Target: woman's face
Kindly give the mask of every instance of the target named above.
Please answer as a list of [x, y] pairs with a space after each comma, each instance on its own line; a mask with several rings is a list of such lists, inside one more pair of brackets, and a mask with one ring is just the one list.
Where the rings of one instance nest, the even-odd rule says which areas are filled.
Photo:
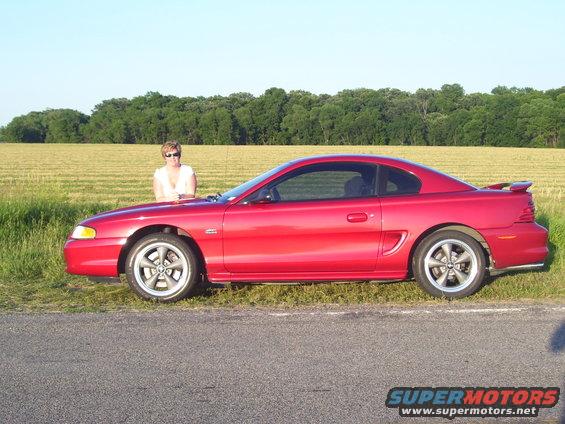
[[180, 154], [177, 149], [173, 149], [171, 150], [166, 152], [164, 156], [165, 156], [165, 161], [167, 165], [177, 166], [180, 162]]

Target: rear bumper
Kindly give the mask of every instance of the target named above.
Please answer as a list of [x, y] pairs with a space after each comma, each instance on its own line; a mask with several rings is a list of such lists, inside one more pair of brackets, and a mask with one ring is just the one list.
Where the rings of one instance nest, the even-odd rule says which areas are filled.
[[497, 270], [520, 266], [529, 266], [543, 264], [548, 254], [548, 231], [542, 226], [536, 223], [518, 223], [507, 228], [486, 230], [481, 232], [489, 246], [494, 263], [490, 266]]
[[66, 272], [71, 274], [106, 277], [118, 277], [118, 261], [121, 250], [127, 239], [121, 238], [106, 238], [104, 239], [80, 240], [68, 239], [64, 247], [64, 255], [66, 263]]

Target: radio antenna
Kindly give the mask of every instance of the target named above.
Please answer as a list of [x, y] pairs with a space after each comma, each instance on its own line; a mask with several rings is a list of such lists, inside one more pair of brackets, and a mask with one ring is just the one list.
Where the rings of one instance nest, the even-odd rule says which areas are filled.
[[[229, 152], [229, 144], [230, 143], [226, 144], [225, 155], [224, 175], [223, 183], [224, 187], [226, 185], [227, 175], [228, 162]], [[223, 187], [222, 190], [224, 190]]]

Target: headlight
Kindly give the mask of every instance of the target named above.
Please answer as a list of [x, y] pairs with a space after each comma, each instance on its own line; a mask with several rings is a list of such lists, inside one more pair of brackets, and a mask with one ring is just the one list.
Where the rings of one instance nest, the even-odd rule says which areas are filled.
[[78, 225], [74, 230], [71, 236], [71, 238], [76, 239], [94, 239], [96, 235], [96, 231], [94, 228]]

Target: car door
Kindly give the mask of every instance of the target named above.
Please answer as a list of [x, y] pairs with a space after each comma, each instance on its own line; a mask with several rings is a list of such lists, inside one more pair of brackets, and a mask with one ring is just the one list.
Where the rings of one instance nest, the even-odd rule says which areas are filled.
[[224, 263], [227, 271], [235, 273], [323, 272], [371, 271], [375, 269], [379, 246], [381, 227], [381, 213], [379, 200], [375, 195], [376, 166], [368, 163], [345, 162], [341, 163], [325, 163], [309, 165], [293, 170], [256, 191], [251, 195], [227, 209], [224, 216]]

